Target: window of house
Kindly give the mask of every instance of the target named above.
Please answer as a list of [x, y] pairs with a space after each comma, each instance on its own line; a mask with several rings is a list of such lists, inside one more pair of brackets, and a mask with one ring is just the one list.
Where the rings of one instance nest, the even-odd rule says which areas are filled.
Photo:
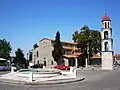
[[108, 23], [108, 29], [109, 27], [109, 21]]
[[37, 58], [38, 56], [38, 50], [37, 52]]

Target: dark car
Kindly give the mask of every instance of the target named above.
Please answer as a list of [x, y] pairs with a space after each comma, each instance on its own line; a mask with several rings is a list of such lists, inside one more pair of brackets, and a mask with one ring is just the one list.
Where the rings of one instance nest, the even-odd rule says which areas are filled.
[[32, 66], [30, 67], [32, 68], [43, 68], [43, 64], [36, 64]]

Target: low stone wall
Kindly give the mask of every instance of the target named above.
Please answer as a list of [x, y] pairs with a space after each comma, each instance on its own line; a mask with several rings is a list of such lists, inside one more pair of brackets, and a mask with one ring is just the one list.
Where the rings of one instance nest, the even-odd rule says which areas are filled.
[[81, 70], [88, 71], [94, 71], [101, 70], [101, 67], [99, 66], [90, 66], [86, 67], [81, 67], [77, 68], [77, 70]]

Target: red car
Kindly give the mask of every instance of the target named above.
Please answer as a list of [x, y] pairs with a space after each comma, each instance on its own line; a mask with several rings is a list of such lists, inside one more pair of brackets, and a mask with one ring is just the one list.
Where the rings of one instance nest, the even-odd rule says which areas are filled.
[[54, 66], [54, 68], [62, 70], [70, 70], [70, 66], [58, 65], [56, 66]]

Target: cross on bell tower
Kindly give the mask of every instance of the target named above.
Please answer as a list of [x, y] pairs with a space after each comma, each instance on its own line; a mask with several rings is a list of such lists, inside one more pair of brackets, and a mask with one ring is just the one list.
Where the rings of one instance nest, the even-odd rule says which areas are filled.
[[101, 53], [102, 57], [102, 69], [107, 69], [112, 70], [113, 68], [113, 43], [112, 34], [111, 21], [109, 16], [105, 13], [105, 14], [102, 19], [102, 30], [101, 35], [102, 41], [101, 39], [102, 49]]

